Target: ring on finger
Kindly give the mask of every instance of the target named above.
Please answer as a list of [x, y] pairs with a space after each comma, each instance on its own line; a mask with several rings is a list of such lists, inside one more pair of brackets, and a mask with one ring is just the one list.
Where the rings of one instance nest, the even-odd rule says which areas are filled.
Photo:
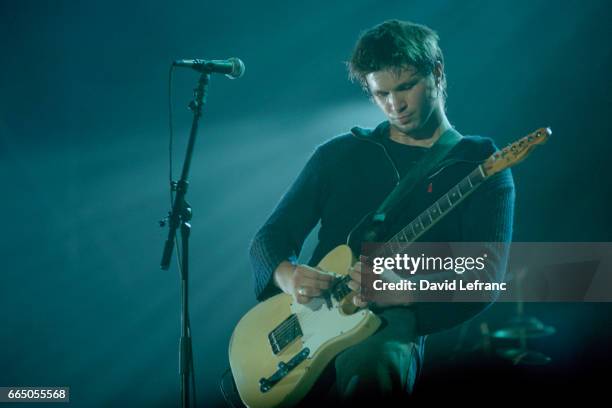
[[304, 287], [300, 287], [298, 290], [298, 294], [304, 296], [306, 295], [306, 288]]

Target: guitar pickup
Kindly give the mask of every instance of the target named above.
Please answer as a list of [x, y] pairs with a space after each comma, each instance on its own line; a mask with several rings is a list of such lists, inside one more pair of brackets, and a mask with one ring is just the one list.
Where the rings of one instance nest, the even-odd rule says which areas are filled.
[[296, 315], [292, 314], [284, 321], [272, 331], [268, 335], [269, 343], [274, 354], [278, 354], [287, 346], [295, 340], [303, 335], [299, 322]]

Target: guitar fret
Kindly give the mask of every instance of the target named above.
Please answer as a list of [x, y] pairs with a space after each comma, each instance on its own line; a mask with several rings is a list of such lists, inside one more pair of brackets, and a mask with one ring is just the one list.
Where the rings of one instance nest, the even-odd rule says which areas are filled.
[[459, 200], [460, 198], [457, 197], [457, 192], [455, 188], [454, 188], [450, 190], [449, 201], [451, 202], [451, 206], [455, 205]]
[[473, 187], [481, 182], [479, 180], [478, 177], [479, 175], [473, 172], [469, 175], [468, 179]]
[[[438, 208], [437, 207], [432, 205], [429, 209], [428, 211], [430, 214], [431, 219], [432, 217], [432, 223], [439, 219], [441, 217], [441, 213], [440, 213]], [[433, 216], [431, 215], [433, 212]]]
[[427, 212], [431, 220], [432, 224], [434, 223], [437, 218], [437, 211], [435, 208], [431, 208], [434, 206], [430, 206], [427, 210]]
[[480, 165], [476, 168], [479, 170], [480, 176], [481, 174], [483, 181], [486, 177], [486, 176], [482, 168], [482, 165]]
[[448, 194], [446, 194], [445, 197], [447, 200], [449, 205], [449, 209], [452, 208], [453, 204]]
[[425, 220], [423, 220], [424, 214], [420, 216], [419, 215], [419, 220], [424, 229], [426, 229], [431, 223], [426, 217]]
[[[451, 206], [450, 201], [448, 201], [448, 199], [446, 195], [444, 195], [437, 201], [440, 207], [441, 211], [441, 213], [445, 213]], [[446, 197], [446, 201], [445, 199]]]
[[462, 195], [464, 195], [469, 194], [469, 193], [471, 190], [471, 184], [469, 181], [469, 177], [468, 177], [464, 179], [458, 184], [458, 188]]
[[480, 167], [476, 169], [469, 175], [470, 182], [472, 182], [472, 184], [476, 186], [480, 184], [485, 178], [484, 174], [480, 171]]
[[407, 226], [401, 231], [403, 231], [406, 237], [406, 242], [412, 242], [414, 239], [414, 234], [409, 231]]

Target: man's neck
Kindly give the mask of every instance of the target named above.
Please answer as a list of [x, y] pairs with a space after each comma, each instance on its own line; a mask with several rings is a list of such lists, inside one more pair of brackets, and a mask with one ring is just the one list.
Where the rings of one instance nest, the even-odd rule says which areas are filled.
[[428, 148], [434, 145], [444, 132], [451, 128], [451, 126], [443, 110], [442, 110], [437, 113], [432, 114], [432, 116], [425, 126], [414, 133], [410, 134], [403, 133], [403, 132], [393, 126], [390, 126], [389, 135], [390, 139], [398, 143], [413, 146], [424, 147]]

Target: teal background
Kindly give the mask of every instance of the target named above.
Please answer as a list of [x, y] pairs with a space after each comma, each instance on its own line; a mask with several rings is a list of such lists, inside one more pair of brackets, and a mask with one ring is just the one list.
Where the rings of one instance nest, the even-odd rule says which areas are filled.
[[[192, 165], [189, 201], [193, 206], [191, 305], [198, 402], [220, 405], [217, 379], [227, 366], [227, 345], [234, 323], [255, 303], [247, 251], [249, 241], [317, 144], [356, 125], [373, 126], [384, 118], [355, 84], [347, 82], [344, 64], [360, 31], [391, 17], [425, 23], [438, 31], [446, 60], [449, 118], [461, 133], [492, 136], [501, 147], [539, 127], [551, 126], [553, 138], [513, 171], [517, 189], [515, 241], [611, 241], [609, 161], [610, 140], [611, 2], [603, 0], [533, 1], [405, 1], [213, 2], [109, 1], [4, 1], [0, 3], [0, 172], [2, 228], [0, 290], [0, 386], [70, 386], [73, 406], [170, 406], [178, 401], [179, 280], [176, 268], [161, 272], [158, 265], [165, 233], [156, 223], [168, 210], [168, 67], [174, 58], [242, 58], [246, 65], [246, 76], [234, 81], [214, 75]], [[527, 305], [528, 312], [557, 327], [559, 334], [533, 344], [554, 358], [544, 374], [562, 383], [576, 373], [592, 374], [610, 338], [609, 304]], [[198, 75], [182, 68], [174, 74], [175, 176], [180, 171], [191, 114], [186, 108]], [[431, 336], [427, 367], [441, 367], [458, 340], [457, 331]], [[512, 305], [496, 305], [479, 319], [500, 328], [513, 312]], [[478, 342], [477, 321], [470, 324], [466, 344]]]

